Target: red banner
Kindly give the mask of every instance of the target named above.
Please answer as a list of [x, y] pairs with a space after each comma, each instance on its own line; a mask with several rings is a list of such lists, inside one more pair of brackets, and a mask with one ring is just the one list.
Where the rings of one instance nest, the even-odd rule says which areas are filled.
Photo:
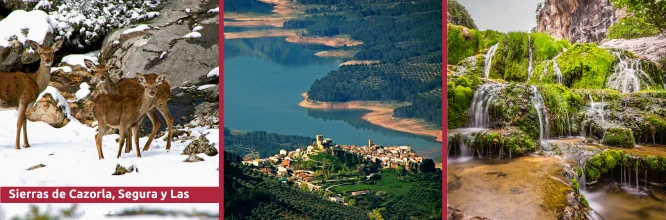
[[3, 187], [0, 188], [0, 201], [3, 203], [218, 203], [222, 200], [223, 194], [221, 187]]

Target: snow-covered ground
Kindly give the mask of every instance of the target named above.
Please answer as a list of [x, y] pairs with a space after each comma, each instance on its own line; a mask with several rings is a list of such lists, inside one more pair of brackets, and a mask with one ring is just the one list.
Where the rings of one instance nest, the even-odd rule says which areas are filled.
[[[165, 151], [166, 143], [162, 137], [155, 138], [149, 151], [142, 153], [142, 158], [136, 158], [135, 145], [132, 152], [127, 154], [123, 153], [120, 159], [116, 158], [118, 147], [116, 140], [119, 135], [106, 135], [103, 139], [103, 150], [105, 159], [99, 161], [94, 138], [97, 129], [82, 124], [72, 117], [70, 122], [62, 128], [54, 128], [43, 122], [28, 122], [27, 128], [29, 141], [31, 148], [14, 149], [17, 114], [16, 110], [0, 111], [0, 149], [0, 185], [7, 186], [219, 186], [219, 154], [213, 157], [203, 154], [197, 155], [206, 161], [191, 163], [181, 162], [189, 156], [180, 154], [191, 141], [172, 141], [171, 151]], [[219, 150], [218, 137], [219, 130], [200, 127], [191, 129], [193, 136], [205, 135]], [[112, 175], [117, 164], [136, 164], [139, 171], [118, 176]], [[39, 164], [44, 164], [44, 167], [29, 171], [26, 169]], [[145, 143], [148, 137], [144, 137], [139, 140], [141, 149]]]
[[[214, 215], [219, 213], [219, 204], [205, 203], [207, 204], [79, 204], [76, 213], [80, 215], [80, 220], [115, 219], [143, 219], [148, 220], [155, 219], [166, 220], [164, 219], [183, 220], [198, 220], [202, 218], [179, 216], [122, 216], [117, 216], [118, 212], [137, 209], [141, 207], [147, 209], [158, 209], [163, 211], [182, 212], [191, 213], [196, 211]], [[10, 219], [18, 216], [22, 217], [29, 212], [30, 207], [29, 204], [0, 204], [0, 219]], [[71, 204], [36, 204], [39, 208], [42, 213], [50, 208], [52, 215], [60, 210], [71, 208]], [[104, 215], [110, 213], [111, 210], [117, 215]]]

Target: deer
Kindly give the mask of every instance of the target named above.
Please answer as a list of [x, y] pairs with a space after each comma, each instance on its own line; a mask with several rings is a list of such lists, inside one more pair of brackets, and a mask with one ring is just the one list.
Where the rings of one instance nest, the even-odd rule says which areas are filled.
[[[133, 97], [139, 97], [143, 88], [139, 83], [136, 78], [123, 78], [116, 82], [112, 81], [108, 71], [109, 69], [106, 65], [102, 64], [95, 65], [91, 60], [84, 60], [85, 65], [95, 73], [95, 78], [93, 79], [97, 85], [98, 94], [118, 94], [122, 96]], [[166, 150], [170, 150], [173, 124], [173, 118], [171, 115], [167, 105], [170, 94], [170, 86], [168, 80], [164, 78], [163, 82], [158, 87], [155, 101], [153, 103], [153, 108], [149, 109], [146, 115], [147, 115], [153, 125], [153, 129], [146, 144], [142, 150], [146, 152], [149, 148], [161, 125], [161, 122], [157, 118], [156, 109], [161, 113], [167, 123], [167, 133], [168, 137]], [[125, 131], [131, 134], [127, 137], [133, 137], [135, 143], [138, 147], [139, 143], [138, 130], [138, 124], [143, 120], [143, 116], [139, 120], [136, 126], [132, 126], [131, 130]], [[143, 77], [150, 78], [155, 78], [160, 77], [156, 74], [147, 74]], [[125, 149], [125, 153], [129, 153], [131, 150], [131, 145], [128, 144]], [[166, 77], [166, 73], [161, 74]]]
[[[138, 82], [143, 88], [141, 96], [124, 96], [117, 94], [98, 94], [94, 99], [95, 107], [94, 105], [93, 112], [98, 122], [98, 132], [95, 136], [99, 159], [104, 159], [101, 146], [102, 138], [107, 133], [109, 128], [118, 128], [120, 137], [117, 158], [120, 158], [125, 140], [127, 139], [128, 148], [131, 148], [129, 128], [137, 132], [135, 140], [138, 140], [138, 125], [152, 107], [157, 95], [158, 87], [164, 83], [166, 75], [162, 75], [155, 77], [145, 77], [139, 74], [136, 78]], [[136, 148], [137, 157], [141, 157], [141, 152], [137, 143]]]
[[15, 72], [0, 72], [0, 110], [11, 109], [18, 109], [17, 129], [15, 149], [20, 149], [20, 142], [21, 128], [23, 131], [23, 136], [24, 148], [30, 148], [27, 135], [27, 122], [26, 111], [29, 105], [33, 104], [37, 101], [38, 95], [44, 91], [49, 84], [50, 80], [51, 66], [54, 59], [54, 53], [60, 49], [64, 41], [61, 39], [52, 46], [43, 46], [34, 41], [29, 40], [24, 43], [39, 54], [40, 60], [39, 68], [35, 73]]

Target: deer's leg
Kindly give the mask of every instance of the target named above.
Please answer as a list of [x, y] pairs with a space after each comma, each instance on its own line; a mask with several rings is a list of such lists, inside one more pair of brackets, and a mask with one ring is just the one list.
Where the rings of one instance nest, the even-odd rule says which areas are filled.
[[20, 149], [19, 144], [20, 146], [20, 140], [21, 130], [25, 121], [26, 115], [25, 116], [26, 109], [27, 107], [25, 103], [20, 103], [18, 108], [18, 112], [17, 127], [16, 140], [15, 149]]
[[131, 151], [132, 146], [131, 141], [131, 137], [137, 134], [133, 134], [131, 128], [128, 128], [127, 131], [126, 138], [126, 142], [127, 140], [125, 147], [125, 153], [130, 153]]
[[30, 145], [28, 141], [27, 132], [27, 117], [24, 118], [23, 127], [23, 128], [24, 146], [23, 144], [24, 148], [30, 148]]
[[102, 139], [103, 135], [107, 132], [106, 125], [105, 123], [99, 122], [98, 123], [98, 132], [95, 136], [96, 144], [98, 152], [99, 160], [104, 159], [102, 148]]
[[138, 136], [139, 130], [139, 125], [138, 123], [132, 127], [131, 130], [133, 134], [134, 132], [134, 136], [133, 138], [135, 142], [136, 150], [137, 157], [141, 158], [141, 153], [138, 142], [139, 142], [139, 134]]
[[[118, 151], [117, 158], [120, 158], [121, 156], [123, 146], [126, 139], [127, 131], [127, 127], [125, 122], [123, 121], [120, 122], [119, 131], [120, 138], [119, 141], [119, 146]], [[122, 121], [122, 118], [121, 119]]]
[[143, 151], [147, 151], [150, 147], [150, 146], [156, 135], [161, 125], [161, 123], [157, 117], [156, 111], [155, 108], [153, 108], [146, 113], [146, 114], [150, 120], [152, 125], [152, 131], [147, 142], [146, 143], [143, 149]]
[[172, 137], [172, 132], [174, 120], [168, 108], [167, 102], [166, 101], [161, 103], [156, 103], [156, 106], [165, 119], [167, 123], [167, 143], [166, 150], [170, 150]]

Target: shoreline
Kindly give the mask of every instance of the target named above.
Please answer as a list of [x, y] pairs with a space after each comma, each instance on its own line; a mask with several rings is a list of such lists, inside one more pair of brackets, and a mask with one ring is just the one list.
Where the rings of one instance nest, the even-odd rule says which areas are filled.
[[394, 109], [405, 104], [391, 104], [369, 101], [353, 101], [341, 103], [319, 102], [314, 102], [309, 99], [307, 92], [301, 94], [304, 99], [298, 105], [304, 108], [315, 109], [363, 109], [371, 111], [363, 115], [362, 119], [372, 124], [393, 130], [407, 133], [435, 138], [435, 141], [442, 142], [442, 130], [431, 128], [418, 119], [408, 119], [402, 118], [396, 120], [393, 116]]

